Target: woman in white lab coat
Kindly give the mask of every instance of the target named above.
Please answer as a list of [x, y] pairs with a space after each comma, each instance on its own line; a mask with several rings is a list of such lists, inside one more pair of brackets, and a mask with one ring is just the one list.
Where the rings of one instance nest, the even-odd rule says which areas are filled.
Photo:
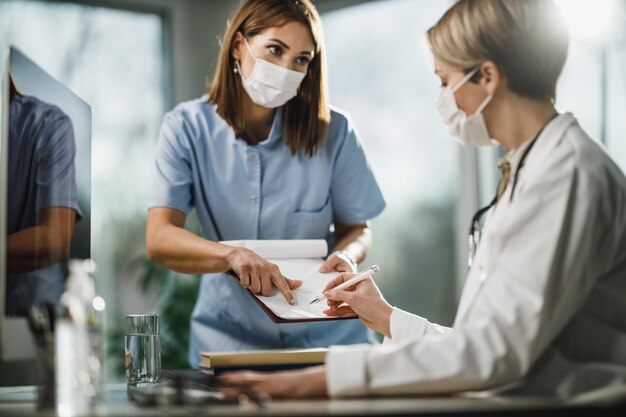
[[454, 4], [427, 34], [443, 90], [436, 105], [452, 135], [466, 145], [489, 145], [494, 139], [508, 152], [498, 163], [502, 176], [496, 197], [488, 209], [479, 245], [478, 213], [473, 222], [472, 230], [471, 265], [453, 327], [443, 327], [387, 304], [372, 280], [366, 280], [347, 291], [331, 289], [353, 275], [343, 273], [328, 285], [329, 315], [357, 314], [368, 327], [385, 335], [390, 343], [379, 346], [362, 345], [330, 348], [324, 367], [275, 374], [233, 373], [221, 378], [227, 384], [244, 385], [275, 397], [442, 393], [491, 389], [509, 393], [566, 397], [612, 384], [626, 383], [626, 178], [604, 150], [585, 133], [571, 113], [558, 113], [554, 106], [556, 84], [567, 55], [568, 35], [554, 2], [544, 0], [462, 0]]

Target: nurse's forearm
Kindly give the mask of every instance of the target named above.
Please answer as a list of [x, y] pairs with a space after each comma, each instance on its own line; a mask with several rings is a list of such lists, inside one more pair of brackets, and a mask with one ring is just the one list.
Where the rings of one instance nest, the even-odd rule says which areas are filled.
[[372, 241], [372, 233], [368, 224], [351, 225], [341, 224], [335, 224], [335, 232], [336, 244], [332, 251], [346, 251], [357, 264], [363, 261], [371, 249]]
[[148, 256], [150, 260], [167, 268], [181, 273], [194, 274], [224, 272], [230, 269], [228, 258], [234, 248], [215, 242], [209, 241], [175, 225], [162, 225], [156, 230], [148, 230], [147, 242], [148, 250]]

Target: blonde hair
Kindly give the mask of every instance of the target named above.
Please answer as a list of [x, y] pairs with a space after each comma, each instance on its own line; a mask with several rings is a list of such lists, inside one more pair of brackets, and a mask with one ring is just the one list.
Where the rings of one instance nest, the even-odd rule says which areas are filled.
[[427, 33], [428, 42], [435, 57], [448, 65], [462, 70], [467, 73], [487, 60], [493, 61], [503, 73], [510, 90], [522, 96], [537, 99], [555, 100], [557, 81], [567, 57], [569, 38], [567, 27], [555, 3], [551, 0], [460, 0], [451, 7]]
[[301, 149], [310, 157], [322, 146], [330, 120], [330, 106], [328, 102], [328, 96], [325, 49], [324, 41], [320, 18], [315, 8], [309, 0], [247, 0], [242, 2], [228, 23], [223, 40], [215, 74], [208, 90], [210, 101], [216, 105], [218, 114], [239, 134], [246, 128], [241, 103], [244, 92], [239, 75], [233, 72], [235, 61], [231, 53], [233, 42], [237, 32], [241, 32], [245, 38], [252, 37], [271, 27], [279, 27], [293, 21], [302, 23], [309, 29], [315, 45], [315, 54], [308, 66], [307, 73], [295, 97], [284, 105], [283, 122], [283, 130], [288, 147], [294, 155]]

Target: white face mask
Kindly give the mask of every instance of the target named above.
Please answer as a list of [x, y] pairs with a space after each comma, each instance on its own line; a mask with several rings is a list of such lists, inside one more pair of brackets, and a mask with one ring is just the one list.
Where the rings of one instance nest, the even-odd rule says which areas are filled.
[[469, 116], [458, 107], [455, 98], [454, 93], [466, 83], [480, 68], [475, 68], [453, 87], [448, 86], [442, 87], [439, 98], [436, 103], [437, 108], [444, 123], [448, 128], [450, 133], [457, 141], [466, 146], [490, 146], [497, 145], [498, 142], [490, 138], [482, 113], [483, 109], [488, 105], [492, 98], [491, 94], [479, 105], [475, 113]]
[[306, 74], [303, 72], [294, 71], [258, 58], [253, 53], [246, 39], [243, 38], [250, 53], [255, 59], [255, 63], [251, 74], [248, 79], [244, 78], [239, 61], [235, 61], [237, 70], [241, 76], [243, 87], [253, 102], [261, 106], [268, 108], [275, 108], [281, 106], [295, 96], [300, 85]]

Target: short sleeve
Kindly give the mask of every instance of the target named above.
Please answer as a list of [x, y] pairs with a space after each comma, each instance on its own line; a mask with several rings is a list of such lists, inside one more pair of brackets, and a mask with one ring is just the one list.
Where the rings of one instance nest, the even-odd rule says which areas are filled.
[[161, 128], [155, 154], [155, 170], [153, 181], [152, 194], [149, 207], [164, 207], [176, 209], [188, 215], [193, 207], [193, 181], [190, 157], [189, 143], [182, 129], [182, 120], [170, 111], [164, 118]]
[[37, 184], [36, 205], [37, 210], [53, 207], [65, 207], [74, 209], [78, 215], [79, 220], [82, 216], [77, 200], [77, 187], [75, 177], [75, 162], [76, 150], [73, 127], [70, 118], [59, 111], [49, 111], [42, 120], [42, 126], [40, 132], [41, 136], [38, 140], [37, 154], [37, 169], [36, 180]]
[[331, 192], [335, 221], [347, 224], [354, 224], [363, 223], [379, 215], [385, 209], [385, 201], [367, 159], [363, 148], [350, 120], [346, 118], [341, 140], [339, 144], [334, 163], [333, 177], [331, 183]]

